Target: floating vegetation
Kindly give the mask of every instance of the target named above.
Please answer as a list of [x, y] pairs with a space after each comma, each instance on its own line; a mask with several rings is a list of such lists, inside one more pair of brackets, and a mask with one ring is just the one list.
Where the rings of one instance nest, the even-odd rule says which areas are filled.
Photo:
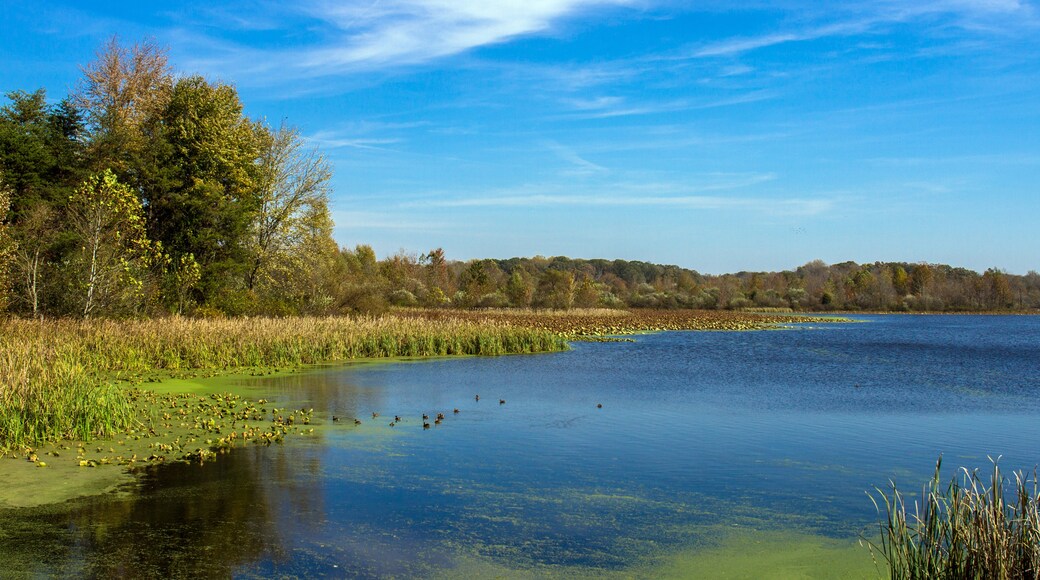
[[74, 462], [79, 466], [91, 468], [106, 465], [121, 465], [130, 467], [174, 461], [206, 462], [238, 444], [251, 443], [268, 445], [281, 442], [289, 433], [309, 433], [313, 409], [282, 409], [266, 405], [263, 399], [252, 402], [230, 393], [201, 396], [190, 394], [162, 394], [131, 388], [126, 393], [134, 409], [139, 410], [138, 427], [129, 427], [103, 445], [93, 445], [86, 441], [66, 441], [40, 447], [23, 446], [11, 455], [45, 467], [44, 456]]
[[506, 309], [482, 310], [404, 309], [394, 312], [398, 317], [443, 322], [469, 321], [481, 324], [502, 325], [548, 331], [572, 340], [603, 341], [604, 337], [660, 331], [744, 331], [770, 328], [783, 324], [814, 322], [840, 322], [844, 319], [788, 315], [764, 314], [730, 311], [636, 309], [638, 310], [580, 309], [562, 311], [552, 310], [528, 310]]
[[1015, 472], [1013, 482], [1003, 475], [995, 459], [988, 486], [976, 470], [968, 471], [965, 467], [944, 487], [940, 480], [941, 456], [934, 475], [923, 488], [920, 500], [914, 502], [913, 512], [909, 513], [906, 499], [892, 482], [890, 495], [876, 488], [882, 503], [870, 496], [878, 510], [881, 538], [876, 542], [862, 540], [874, 556], [879, 556], [887, 566], [891, 579], [1036, 579], [1040, 573], [1040, 490], [1035, 469], [1031, 479], [1020, 472]]

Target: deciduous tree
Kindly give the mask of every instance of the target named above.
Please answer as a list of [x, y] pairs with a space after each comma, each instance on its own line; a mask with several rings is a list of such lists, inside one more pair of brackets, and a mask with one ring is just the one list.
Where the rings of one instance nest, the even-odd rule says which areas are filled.
[[114, 36], [98, 50], [95, 60], [82, 68], [83, 78], [73, 98], [76, 105], [85, 112], [90, 145], [89, 154], [94, 170], [111, 168], [125, 180], [137, 183], [140, 157], [151, 146], [161, 113], [166, 108], [172, 94], [173, 77], [166, 50], [152, 41], [145, 41], [126, 46], [120, 44], [118, 37]]
[[81, 248], [73, 264], [81, 296], [81, 315], [87, 317], [96, 314], [115, 314], [134, 305], [130, 302], [139, 293], [151, 248], [145, 233], [144, 213], [136, 196], [126, 185], [120, 183], [112, 171], [106, 170], [89, 177], [70, 199], [69, 208], [70, 225], [81, 240]]
[[3, 174], [0, 172], [0, 312], [4, 312], [7, 308], [9, 289], [9, 275], [14, 255], [15, 245], [10, 232], [10, 226], [8, 222], [10, 205], [10, 192], [3, 180]]
[[242, 116], [242, 105], [234, 88], [229, 85], [209, 82], [198, 75], [178, 80], [162, 115], [162, 139], [165, 143], [157, 162], [166, 172], [163, 182], [142, 192], [146, 201], [149, 238], [162, 242], [165, 251], [175, 260], [186, 254], [192, 254], [203, 272], [195, 297], [201, 303], [221, 302], [220, 307], [233, 311], [240, 306], [249, 267], [248, 234], [255, 221], [259, 206], [257, 188], [258, 159], [268, 135], [266, 128]]
[[247, 277], [247, 287], [252, 290], [271, 262], [297, 249], [306, 242], [313, 243], [313, 235], [322, 228], [313, 226], [328, 219], [328, 190], [332, 172], [326, 159], [315, 149], [306, 149], [297, 129], [283, 125], [267, 139], [262, 149], [257, 173], [256, 184], [258, 210], [248, 234], [251, 267]]

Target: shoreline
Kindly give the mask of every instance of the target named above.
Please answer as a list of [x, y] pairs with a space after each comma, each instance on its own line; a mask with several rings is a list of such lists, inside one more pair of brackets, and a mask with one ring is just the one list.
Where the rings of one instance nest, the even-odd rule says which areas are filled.
[[[116, 357], [97, 382], [131, 399], [132, 425], [105, 438], [61, 438], [39, 445], [12, 445], [0, 458], [6, 466], [0, 509], [39, 506], [112, 491], [137, 480], [136, 472], [150, 465], [185, 461], [208, 462], [225, 450], [252, 444], [276, 444], [287, 436], [305, 435], [326, 424], [327, 418], [288, 408], [292, 401], [267, 401], [268, 393], [241, 385], [241, 381], [354, 364], [387, 364], [481, 355], [479, 339], [474, 354], [456, 351], [418, 356], [377, 356], [315, 360], [301, 364], [275, 364], [260, 366], [187, 366], [179, 368], [157, 354], [149, 358], [176, 368], [141, 367], [148, 357], [131, 360]], [[499, 332], [503, 338], [534, 332], [544, 339], [540, 350], [504, 340], [494, 355], [551, 353], [564, 350], [571, 341], [614, 341], [612, 337], [664, 331], [744, 331], [774, 328], [787, 323], [835, 320], [792, 315], [732, 313], [722, 314], [700, 311], [606, 311], [495, 312], [440, 310], [423, 312], [418, 322], [394, 313], [388, 319], [445, 331], [462, 327], [478, 332]], [[151, 324], [147, 322], [58, 322], [51, 325], [69, 324], [82, 335], [84, 328], [126, 332], [128, 328]], [[224, 324], [248, 327], [257, 320], [225, 321]], [[254, 348], [258, 345], [248, 340], [235, 345], [240, 351]], [[331, 323], [353, 325], [359, 322], [342, 319]], [[188, 321], [189, 330], [206, 322]], [[105, 340], [105, 334], [95, 332], [94, 341]], [[91, 343], [89, 331], [81, 340]]]

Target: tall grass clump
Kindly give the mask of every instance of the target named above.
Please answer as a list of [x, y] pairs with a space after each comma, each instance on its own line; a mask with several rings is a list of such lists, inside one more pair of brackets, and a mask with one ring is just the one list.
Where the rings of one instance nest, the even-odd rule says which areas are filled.
[[914, 500], [911, 513], [906, 497], [891, 482], [889, 495], [876, 487], [880, 502], [871, 495], [871, 499], [878, 510], [881, 536], [877, 543], [866, 541], [868, 548], [886, 563], [891, 579], [1035, 579], [1040, 577], [1040, 495], [1035, 468], [1031, 478], [1017, 471], [1011, 480], [1003, 475], [996, 460], [992, 460], [993, 467], [987, 484], [977, 470], [969, 471], [963, 467], [944, 487], [940, 480], [941, 456], [934, 475], [924, 486], [919, 500]]
[[568, 348], [564, 338], [551, 332], [488, 322], [481, 323], [459, 320], [431, 321], [390, 317], [358, 318], [314, 318], [197, 320], [182, 318], [135, 321], [43, 321], [9, 320], [0, 329], [0, 452], [48, 441], [110, 437], [147, 421], [128, 390], [114, 385], [112, 379], [156, 371], [225, 370], [246, 367], [293, 366], [360, 358], [413, 357], [460, 355], [495, 355], [557, 351]]

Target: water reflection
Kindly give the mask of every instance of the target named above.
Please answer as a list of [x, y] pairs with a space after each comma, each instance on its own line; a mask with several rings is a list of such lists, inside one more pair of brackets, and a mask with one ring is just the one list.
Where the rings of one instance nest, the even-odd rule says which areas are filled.
[[[282, 510], [321, 512], [321, 493], [317, 493], [319, 456], [305, 449], [246, 447], [205, 465], [174, 464], [151, 469], [132, 493], [4, 514], [4, 572], [21, 572], [28, 576], [158, 577], [229, 577], [235, 569], [263, 558], [285, 557], [285, 538], [298, 530], [287, 528], [278, 513]], [[293, 477], [290, 485], [284, 485], [287, 473], [309, 473], [311, 477]]]

